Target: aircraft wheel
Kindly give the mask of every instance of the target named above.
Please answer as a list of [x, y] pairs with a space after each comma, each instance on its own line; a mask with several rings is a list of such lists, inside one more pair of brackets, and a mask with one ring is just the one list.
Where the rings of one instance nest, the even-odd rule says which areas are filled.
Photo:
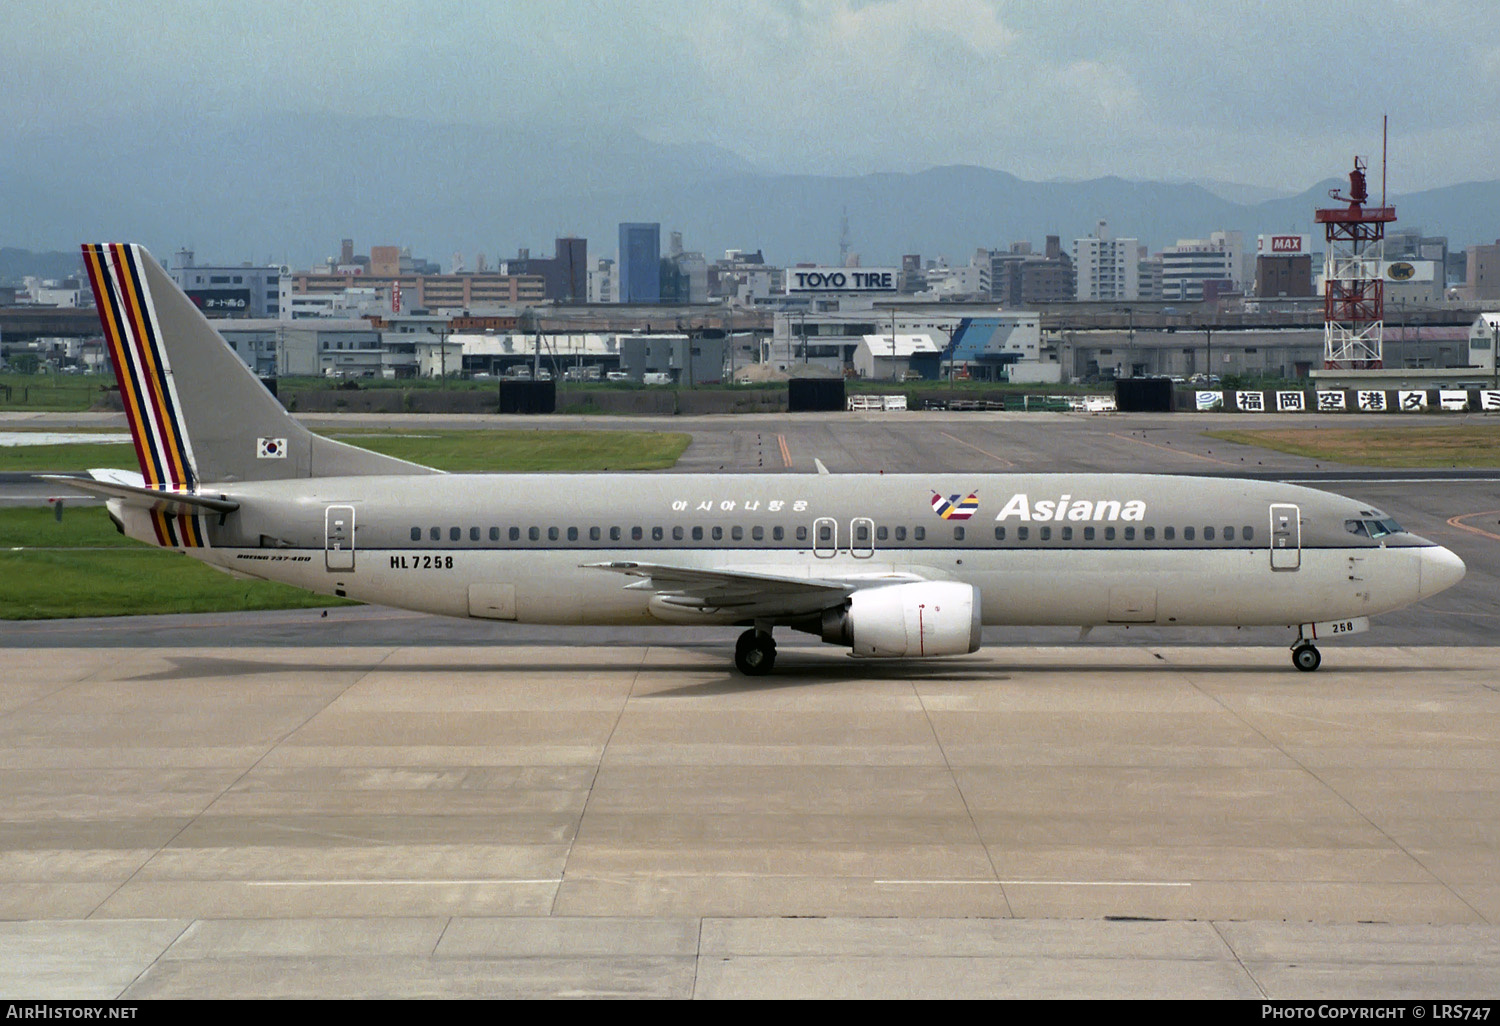
[[1321, 662], [1321, 656], [1317, 648], [1309, 643], [1294, 648], [1292, 654], [1293, 662], [1298, 670], [1308, 672], [1317, 670]]
[[776, 653], [776, 646], [771, 634], [762, 634], [752, 629], [742, 634], [736, 643], [735, 664], [739, 672], [747, 676], [758, 676], [770, 673], [774, 665]]

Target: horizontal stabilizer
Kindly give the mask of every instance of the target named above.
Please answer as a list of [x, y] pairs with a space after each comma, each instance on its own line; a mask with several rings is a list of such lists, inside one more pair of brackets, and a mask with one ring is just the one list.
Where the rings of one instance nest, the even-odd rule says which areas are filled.
[[237, 510], [241, 504], [227, 498], [177, 491], [168, 491], [122, 483], [118, 481], [81, 478], [63, 475], [37, 475], [40, 479], [62, 484], [82, 492], [106, 499], [117, 499], [132, 507], [176, 515], [225, 514]]

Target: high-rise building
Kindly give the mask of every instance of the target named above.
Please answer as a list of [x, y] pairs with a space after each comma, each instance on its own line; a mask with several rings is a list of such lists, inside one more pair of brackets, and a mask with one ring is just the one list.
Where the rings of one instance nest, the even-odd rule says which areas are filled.
[[1080, 301], [1100, 301], [1133, 300], [1139, 298], [1139, 244], [1136, 238], [1112, 238], [1105, 220], [1100, 220], [1092, 236], [1073, 240], [1073, 262], [1075, 274], [1075, 298]]
[[617, 302], [625, 303], [659, 303], [661, 299], [660, 257], [660, 223], [619, 223], [618, 282]]
[[589, 294], [587, 251], [587, 239], [574, 237], [560, 237], [555, 240], [554, 256], [550, 258], [533, 258], [527, 249], [520, 250], [517, 257], [500, 262], [499, 273], [514, 275], [539, 275], [543, 278], [546, 298], [562, 302], [585, 302]]
[[1022, 307], [1042, 303], [1071, 301], [1075, 296], [1074, 269], [1071, 258], [1061, 250], [1059, 236], [1047, 236], [1045, 251], [1041, 254], [1033, 253], [1030, 242], [1013, 242], [1007, 252], [991, 251], [990, 289], [992, 298], [1004, 307]]
[[[1246, 277], [1243, 238], [1239, 231], [1215, 231], [1206, 239], [1184, 239], [1162, 251], [1162, 300], [1199, 303], [1204, 300], [1206, 290], [1220, 294], [1233, 290], [1243, 290]], [[1215, 283], [1213, 289], [1205, 289], [1209, 282]]]
[[1468, 247], [1466, 251], [1466, 271], [1463, 295], [1468, 300], [1487, 300], [1500, 299], [1500, 239], [1493, 245], [1479, 245]]

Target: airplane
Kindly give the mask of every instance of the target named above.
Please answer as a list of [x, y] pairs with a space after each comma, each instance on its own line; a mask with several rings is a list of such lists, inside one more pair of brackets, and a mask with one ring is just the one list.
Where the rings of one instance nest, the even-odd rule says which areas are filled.
[[314, 435], [293, 419], [142, 246], [131, 244], [87, 244], [83, 253], [139, 461], [140, 473], [96, 470], [85, 478], [56, 478], [106, 501], [110, 517], [127, 536], [189, 556], [235, 576], [284, 582], [317, 593], [450, 616], [541, 624], [742, 626], [733, 663], [746, 676], [770, 673], [776, 660], [775, 628], [806, 632], [861, 657], [922, 658], [973, 653], [987, 625], [1111, 625], [1296, 627], [1292, 664], [1308, 672], [1322, 663], [1315, 642], [1367, 630], [1370, 616], [1404, 607], [1454, 586], [1466, 573], [1461, 559], [1364, 502], [1296, 485], [1268, 481], [1144, 474], [450, 474]]

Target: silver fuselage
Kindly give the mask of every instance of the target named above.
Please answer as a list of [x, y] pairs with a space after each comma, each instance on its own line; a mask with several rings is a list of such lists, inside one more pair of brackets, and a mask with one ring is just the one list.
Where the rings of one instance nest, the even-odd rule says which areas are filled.
[[[984, 624], [1079, 625], [1146, 623], [1169, 625], [1289, 625], [1390, 612], [1449, 586], [1464, 574], [1461, 561], [1441, 546], [1403, 531], [1377, 538], [1351, 532], [1345, 523], [1385, 517], [1367, 503], [1308, 488], [1275, 482], [1129, 474], [883, 475], [459, 475], [339, 477], [220, 485], [241, 507], [225, 517], [201, 517], [206, 545], [180, 550], [223, 570], [351, 599], [442, 614], [558, 624], [618, 624], [791, 622], [809, 609], [675, 609], [648, 588], [590, 565], [622, 560], [681, 567], [867, 582], [919, 579], [966, 582], [979, 590]], [[150, 514], [113, 505], [131, 536], [155, 543]]]

